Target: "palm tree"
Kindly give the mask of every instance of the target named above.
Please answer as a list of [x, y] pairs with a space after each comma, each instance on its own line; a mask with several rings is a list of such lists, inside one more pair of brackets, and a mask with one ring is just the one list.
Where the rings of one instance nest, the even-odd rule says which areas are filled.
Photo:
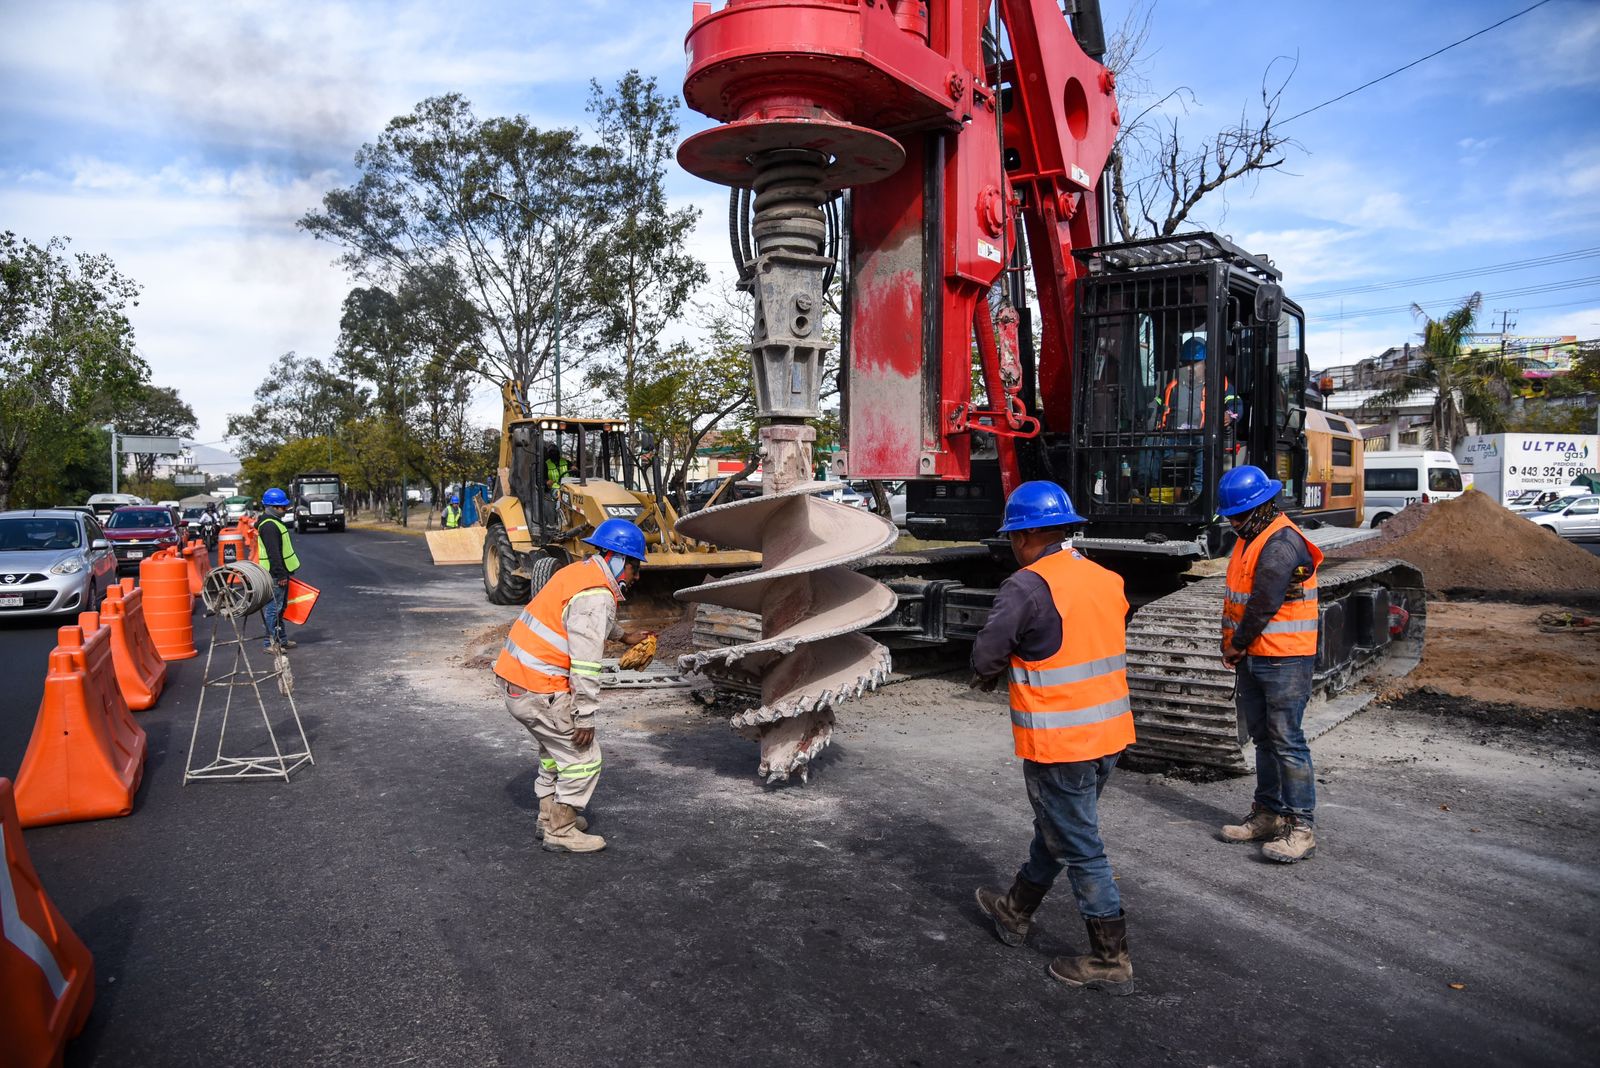
[[1471, 332], [1482, 301], [1482, 292], [1474, 292], [1463, 303], [1439, 319], [1430, 318], [1419, 304], [1412, 303], [1412, 313], [1424, 322], [1419, 364], [1400, 373], [1390, 386], [1370, 399], [1364, 407], [1375, 410], [1396, 409], [1409, 395], [1422, 390], [1436, 390], [1430, 434], [1431, 447], [1447, 451], [1468, 434], [1468, 420], [1475, 422], [1481, 434], [1504, 431], [1506, 409], [1520, 374], [1514, 364], [1499, 353], [1462, 352], [1462, 340]]

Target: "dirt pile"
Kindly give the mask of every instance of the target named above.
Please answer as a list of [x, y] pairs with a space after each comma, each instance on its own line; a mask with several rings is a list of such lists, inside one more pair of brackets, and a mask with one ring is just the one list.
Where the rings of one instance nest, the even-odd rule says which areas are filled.
[[1454, 499], [1425, 506], [1410, 506], [1383, 525], [1383, 536], [1338, 549], [1328, 555], [1338, 559], [1388, 557], [1404, 559], [1422, 569], [1429, 590], [1531, 592], [1600, 591], [1600, 559], [1510, 511], [1480, 492], [1468, 492]]
[[1540, 630], [1540, 618], [1561, 607], [1553, 605], [1517, 605], [1475, 602], [1437, 602], [1429, 605], [1423, 661], [1416, 670], [1396, 681], [1395, 691], [1426, 690], [1479, 701], [1543, 709], [1576, 709], [1600, 711], [1600, 634], [1579, 631], [1553, 634]]

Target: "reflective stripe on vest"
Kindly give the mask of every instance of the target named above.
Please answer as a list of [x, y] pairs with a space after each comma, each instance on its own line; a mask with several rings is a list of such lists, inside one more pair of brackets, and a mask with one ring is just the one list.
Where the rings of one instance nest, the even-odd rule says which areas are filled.
[[[1263, 547], [1272, 536], [1284, 529], [1293, 530], [1304, 542], [1312, 559], [1313, 574], [1298, 587], [1304, 596], [1287, 598], [1245, 652], [1255, 656], [1314, 656], [1317, 652], [1319, 612], [1317, 569], [1323, 561], [1323, 554], [1286, 515], [1279, 514], [1262, 533], [1246, 544], [1242, 539], [1235, 543], [1225, 579], [1226, 593], [1223, 607], [1222, 638], [1229, 640], [1242, 620], [1252, 591], [1256, 565]], [[1297, 588], [1291, 583], [1290, 594]]]
[[576, 664], [571, 660], [568, 635], [564, 620], [566, 607], [573, 598], [590, 590], [603, 589], [611, 594], [612, 580], [599, 556], [567, 565], [557, 571], [513, 622], [494, 668], [496, 675], [512, 685], [537, 693], [556, 693], [570, 690], [569, 674], [575, 671], [582, 674], [599, 674], [599, 665]]
[[259, 535], [259, 528], [270, 524], [278, 527], [280, 531], [280, 544], [284, 567], [292, 574], [299, 569], [300, 563], [293, 546], [291, 534], [287, 525], [277, 518], [269, 516], [263, 518], [257, 525], [256, 562], [263, 567], [271, 570], [264, 542]]
[[1026, 568], [1045, 580], [1062, 623], [1062, 645], [1052, 656], [1032, 661], [1011, 657], [1010, 705], [1015, 752], [1020, 758], [1048, 764], [1090, 760], [1121, 751], [1135, 740], [1126, 675], [1125, 621], [1128, 607], [1121, 578], [1065, 547]]
[[[1178, 379], [1174, 378], [1167, 384], [1161, 399], [1161, 412], [1157, 424], [1157, 429], [1167, 429], [1171, 410], [1172, 395], [1178, 384]], [[1201, 402], [1198, 415], [1200, 424], [1204, 425], [1207, 400], [1207, 387], [1202, 383], [1200, 394]], [[1225, 375], [1223, 382], [1224, 394], [1224, 408], [1239, 398], [1231, 390], [1231, 385]]]

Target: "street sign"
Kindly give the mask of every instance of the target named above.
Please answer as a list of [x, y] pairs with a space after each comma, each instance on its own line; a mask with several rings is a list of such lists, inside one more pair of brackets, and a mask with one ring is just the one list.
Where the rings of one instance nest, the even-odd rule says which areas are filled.
[[207, 480], [204, 472], [173, 472], [172, 477], [173, 483], [178, 486], [203, 486]]
[[120, 435], [121, 451], [125, 453], [175, 455], [183, 451], [181, 438], [176, 436], [130, 435]]

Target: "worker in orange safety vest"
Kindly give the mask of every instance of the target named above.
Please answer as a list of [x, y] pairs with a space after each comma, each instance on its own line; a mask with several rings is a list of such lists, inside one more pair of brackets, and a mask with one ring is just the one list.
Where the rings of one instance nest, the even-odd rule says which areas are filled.
[[1235, 702], [1238, 714], [1255, 744], [1257, 787], [1250, 813], [1242, 822], [1222, 827], [1222, 838], [1232, 842], [1262, 842], [1261, 856], [1280, 863], [1294, 863], [1314, 853], [1315, 776], [1301, 721], [1311, 693], [1318, 643], [1319, 611], [1317, 571], [1324, 555], [1275, 504], [1283, 485], [1253, 465], [1226, 471], [1219, 483], [1219, 513], [1228, 519], [1238, 537], [1226, 572], [1221, 641], [1223, 661], [1236, 670]]
[[643, 531], [625, 519], [609, 519], [583, 540], [601, 551], [556, 571], [514, 621], [494, 667], [510, 714], [529, 731], [539, 747], [540, 770], [534, 785], [540, 809], [536, 832], [547, 851], [589, 853], [606, 848], [604, 837], [586, 834], [588, 823], [582, 813], [593, 796], [603, 761], [593, 725], [600, 702], [601, 663], [607, 638], [619, 638], [631, 645], [643, 640], [647, 633], [622, 630], [616, 622], [616, 607], [637, 575], [647, 552]]
[[1027, 936], [1033, 914], [1061, 871], [1067, 871], [1091, 946], [1088, 955], [1058, 957], [1050, 963], [1050, 975], [1066, 984], [1120, 994], [1131, 992], [1133, 972], [1126, 939], [1126, 917], [1098, 829], [1098, 801], [1122, 751], [1135, 740], [1126, 673], [1126, 601], [1122, 578], [1083, 557], [1066, 542], [1070, 526], [1083, 523], [1065, 491], [1053, 482], [1035, 481], [1018, 486], [1006, 503], [1004, 526], [1020, 569], [1003, 583], [971, 653], [975, 687], [992, 688], [1002, 676], [1009, 678], [1010, 714], [1016, 756], [1022, 759], [1027, 793], [1036, 818], [1030, 854], [1007, 893], [980, 887], [976, 899], [1003, 943], [1019, 947]]

